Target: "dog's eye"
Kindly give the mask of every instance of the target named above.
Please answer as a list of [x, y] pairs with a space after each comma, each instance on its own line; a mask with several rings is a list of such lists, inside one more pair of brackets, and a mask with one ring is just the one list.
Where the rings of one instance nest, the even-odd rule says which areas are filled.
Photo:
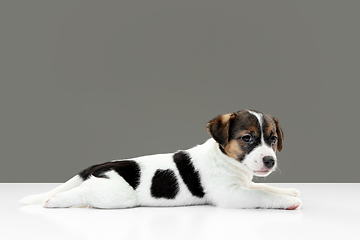
[[271, 139], [272, 144], [275, 144], [276, 140], [277, 142], [277, 137], [276, 136], [272, 136]]
[[241, 137], [241, 138], [244, 142], [248, 143], [252, 142], [252, 138], [250, 134], [247, 134]]

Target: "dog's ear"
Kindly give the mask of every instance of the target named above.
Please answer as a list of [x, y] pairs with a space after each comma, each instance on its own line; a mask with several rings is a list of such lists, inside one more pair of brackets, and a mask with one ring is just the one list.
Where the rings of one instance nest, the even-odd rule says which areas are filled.
[[273, 119], [276, 125], [276, 130], [278, 137], [277, 149], [280, 151], [282, 150], [282, 148], [284, 136], [283, 132], [279, 124], [278, 120], [274, 117], [273, 118]]
[[207, 130], [209, 133], [214, 139], [217, 142], [224, 148], [227, 144], [229, 139], [229, 129], [231, 122], [234, 118], [235, 120], [236, 114], [234, 113], [229, 113], [227, 114], [219, 115], [208, 123], [207, 126]]

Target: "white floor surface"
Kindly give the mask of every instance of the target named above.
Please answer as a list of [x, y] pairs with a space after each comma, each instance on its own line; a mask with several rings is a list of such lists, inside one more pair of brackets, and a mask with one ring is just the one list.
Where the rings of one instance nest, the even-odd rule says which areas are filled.
[[342, 239], [346, 236], [350, 239], [360, 239], [360, 183], [342, 184], [302, 184], [298, 183], [288, 184], [268, 184], [277, 187], [294, 187], [301, 191], [300, 197], [303, 202], [302, 210], [232, 209], [224, 209], [211, 206], [197, 206], [166, 208], [140, 207], [139, 208], [106, 210], [87, 208], [45, 209], [38, 205], [21, 205], [17, 201], [28, 195], [48, 191], [60, 184], [13, 184], [1, 183], [0, 188], [0, 229], [1, 239], [7, 240], [38, 239], [45, 239], [49, 240], [58, 239], [66, 240], [77, 239], [122, 239], [126, 240], [131, 239], [183, 239], [187, 240], [194, 239], [264, 239], [268, 240], [273, 239]]

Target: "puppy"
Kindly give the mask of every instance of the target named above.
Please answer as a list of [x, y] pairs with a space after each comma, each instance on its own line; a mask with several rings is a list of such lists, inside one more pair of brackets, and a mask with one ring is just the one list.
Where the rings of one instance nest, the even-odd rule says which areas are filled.
[[282, 189], [252, 182], [253, 176], [267, 176], [276, 169], [277, 164], [276, 149], [281, 151], [284, 139], [282, 130], [277, 119], [269, 115], [253, 110], [242, 110], [237, 112], [219, 115], [207, 124], [207, 129], [212, 138], [201, 144], [189, 149], [173, 153], [152, 155], [123, 160], [116, 160], [92, 166], [84, 170], [60, 186], [46, 193], [26, 197], [19, 201], [24, 204], [37, 204], [42, 203], [45, 208], [62, 208], [76, 206], [89, 205], [96, 208], [127, 208], [139, 206], [174, 206], [207, 204], [228, 208], [269, 208], [293, 210], [299, 208], [302, 203], [298, 197], [300, 193], [295, 189]]

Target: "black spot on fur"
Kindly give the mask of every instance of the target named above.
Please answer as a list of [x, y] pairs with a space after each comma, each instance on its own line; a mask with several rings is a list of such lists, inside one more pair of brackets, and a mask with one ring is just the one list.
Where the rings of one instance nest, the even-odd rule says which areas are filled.
[[204, 191], [200, 181], [200, 177], [198, 171], [196, 171], [192, 163], [190, 158], [185, 152], [181, 151], [175, 154], [174, 154], [173, 158], [175, 163], [184, 182], [189, 190], [192, 194], [194, 196], [201, 198], [205, 195]]
[[138, 187], [140, 180], [140, 168], [138, 164], [134, 161], [126, 160], [122, 160], [124, 161], [105, 162], [107, 163], [98, 164], [90, 167], [80, 172], [79, 175], [84, 181], [88, 179], [90, 176], [94, 176], [100, 178], [109, 178], [104, 174], [110, 170], [114, 170], [128, 182], [130, 186], [132, 186], [134, 190]]
[[151, 195], [155, 198], [159, 198], [174, 199], [179, 191], [179, 185], [177, 181], [176, 177], [173, 171], [171, 170], [157, 170], [154, 175], [152, 179], [151, 191]]

